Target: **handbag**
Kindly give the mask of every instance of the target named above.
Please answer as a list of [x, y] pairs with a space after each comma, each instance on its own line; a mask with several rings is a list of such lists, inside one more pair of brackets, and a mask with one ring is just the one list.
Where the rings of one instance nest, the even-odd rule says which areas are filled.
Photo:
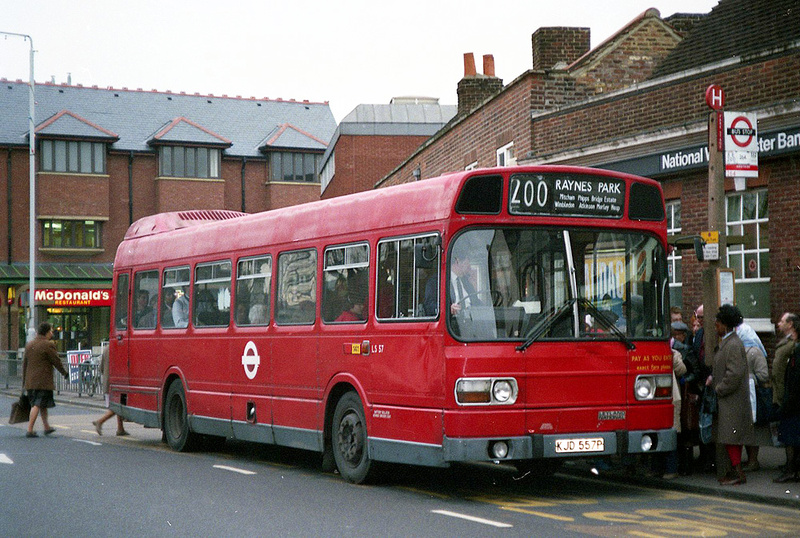
[[700, 401], [700, 395], [690, 390], [686, 382], [681, 388], [681, 408], [680, 413], [681, 429], [686, 432], [699, 430], [699, 418], [701, 402]]
[[18, 401], [14, 402], [12, 405], [9, 420], [9, 424], [14, 424], [29, 421], [31, 408], [30, 401], [27, 395], [23, 392], [20, 396]]
[[707, 385], [703, 390], [703, 394], [699, 419], [700, 437], [701, 441], [705, 444], [710, 444], [713, 440], [712, 432], [713, 418], [717, 411], [717, 398], [714, 389]]
[[774, 420], [773, 413], [773, 389], [770, 387], [762, 387], [756, 386], [756, 425], [765, 425]]

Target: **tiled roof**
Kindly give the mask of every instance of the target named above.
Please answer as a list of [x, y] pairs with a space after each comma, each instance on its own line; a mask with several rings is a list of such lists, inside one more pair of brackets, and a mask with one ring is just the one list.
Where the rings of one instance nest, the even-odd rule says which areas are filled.
[[272, 149], [288, 149], [300, 147], [322, 151], [326, 149], [328, 143], [319, 139], [312, 134], [304, 131], [293, 125], [286, 123], [275, 128], [259, 145], [259, 149], [265, 150]]
[[652, 78], [663, 76], [721, 61], [733, 57], [743, 57], [768, 51], [778, 50], [800, 40], [800, 0], [721, 0], [706, 17], [695, 24], [688, 35], [665, 59], [655, 70]]
[[55, 137], [74, 136], [88, 138], [110, 139], [117, 140], [119, 137], [114, 133], [102, 128], [75, 114], [67, 110], [63, 110], [40, 124], [36, 129], [36, 136], [51, 136]]
[[[111, 145], [111, 150], [130, 151], [152, 151], [148, 143], [157, 133], [176, 119], [184, 118], [207, 133], [218, 145], [221, 139], [230, 141], [230, 147], [225, 150], [225, 155], [253, 157], [262, 155], [258, 149], [260, 143], [279, 126], [288, 123], [319, 140], [329, 142], [337, 125], [328, 103], [320, 103], [249, 98], [249, 99], [200, 95], [177, 94], [164, 92], [45, 84], [35, 85], [35, 113], [37, 126], [65, 110], [99, 128], [116, 134], [120, 139]], [[10, 81], [2, 79], [0, 85], [0, 146], [8, 145], [27, 146], [28, 120], [28, 85], [22, 81]], [[308, 146], [294, 149], [319, 149], [319, 143], [307, 137]], [[86, 127], [74, 123], [75, 136], [84, 135]], [[196, 129], [193, 136], [200, 135]]]
[[183, 117], [180, 117], [173, 120], [166, 126], [157, 132], [150, 141], [150, 144], [189, 143], [197, 143], [202, 144], [231, 146], [231, 141]]

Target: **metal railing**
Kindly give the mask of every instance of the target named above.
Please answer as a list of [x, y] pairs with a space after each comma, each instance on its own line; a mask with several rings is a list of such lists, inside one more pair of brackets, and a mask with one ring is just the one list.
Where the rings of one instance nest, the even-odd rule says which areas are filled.
[[[76, 372], [68, 363], [66, 353], [60, 353], [59, 357], [70, 374], [69, 380], [63, 378], [60, 372], [54, 369], [54, 380], [56, 395], [63, 392], [76, 393], [80, 398], [84, 395], [92, 397], [96, 394], [102, 394], [102, 389], [99, 371], [99, 356], [92, 356], [91, 360], [79, 364]], [[22, 389], [22, 359], [15, 350], [0, 351], [0, 387], [7, 389]]]

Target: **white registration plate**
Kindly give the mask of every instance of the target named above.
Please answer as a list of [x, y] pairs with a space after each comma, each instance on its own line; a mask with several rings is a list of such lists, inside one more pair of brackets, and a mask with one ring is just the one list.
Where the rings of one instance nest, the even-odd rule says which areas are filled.
[[602, 452], [604, 449], [604, 438], [587, 438], [585, 439], [559, 439], [555, 441], [555, 453], [579, 453]]

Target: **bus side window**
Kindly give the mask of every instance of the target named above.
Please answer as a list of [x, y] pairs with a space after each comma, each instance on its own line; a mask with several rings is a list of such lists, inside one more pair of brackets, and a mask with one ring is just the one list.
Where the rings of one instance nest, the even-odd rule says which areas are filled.
[[281, 253], [278, 257], [277, 295], [275, 309], [276, 322], [280, 325], [312, 325], [316, 319], [316, 294], [317, 254], [315, 250], [304, 250]]
[[184, 328], [188, 327], [189, 314], [190, 284], [189, 280], [190, 270], [188, 266], [182, 267], [164, 269], [161, 297], [161, 328]]
[[377, 318], [386, 320], [399, 319], [406, 321], [435, 318], [439, 315], [440, 265], [440, 241], [437, 233], [423, 236], [380, 241], [378, 248], [377, 300], [376, 304]]
[[235, 299], [236, 311], [235, 321], [238, 326], [266, 325], [269, 321], [270, 296], [272, 269], [272, 256], [259, 256], [261, 257], [243, 259], [239, 260], [237, 266], [237, 275]]
[[231, 262], [226, 260], [211, 263], [199, 264], [195, 267], [194, 320], [194, 325], [198, 327], [226, 327], [230, 324], [231, 286]]
[[158, 292], [158, 270], [137, 272], [134, 276], [133, 305], [133, 329], [154, 329], [156, 325], [155, 311], [151, 300], [157, 298]]
[[123, 331], [127, 329], [128, 325], [128, 307], [129, 285], [129, 275], [125, 273], [117, 275], [117, 288], [115, 302], [115, 328], [119, 331]]
[[331, 247], [325, 251], [324, 259], [322, 313], [323, 321], [327, 323], [362, 322], [366, 319], [366, 308], [368, 297], [369, 244], [358, 244], [339, 247]]

